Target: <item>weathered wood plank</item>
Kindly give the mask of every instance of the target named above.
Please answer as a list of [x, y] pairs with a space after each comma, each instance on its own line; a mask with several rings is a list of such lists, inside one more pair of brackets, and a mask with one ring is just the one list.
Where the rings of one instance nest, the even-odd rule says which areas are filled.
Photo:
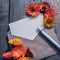
[[0, 11], [8, 11], [9, 7], [9, 0], [0, 0]]
[[59, 45], [60, 43], [60, 14], [58, 14], [56, 18], [56, 29], [55, 27], [57, 34], [58, 39], [59, 41]]
[[39, 3], [41, 1], [39, 0], [34, 0], [36, 1], [30, 0], [12, 0], [14, 1], [11, 0], [11, 6], [10, 4], [11, 8], [11, 11], [10, 12], [11, 16], [9, 17], [11, 17], [10, 22], [11, 22], [21, 19], [22, 16], [25, 15], [26, 10], [25, 10], [27, 5], [31, 3]]
[[[7, 0], [0, 0], [0, 17], [2, 17], [6, 15], [8, 16], [9, 6], [9, 1]], [[6, 17], [6, 19], [7, 19], [7, 18]]]
[[[11, 3], [10, 3], [10, 22], [12, 22], [21, 19], [25, 13], [25, 9], [27, 5], [31, 3], [38, 3], [42, 1], [46, 1], [58, 11], [58, 14], [60, 14], [60, 0], [54, 0], [54, 1], [57, 1], [57, 3], [56, 2], [53, 2], [53, 0], [35, 0], [34, 2], [33, 0], [10, 0]], [[8, 11], [9, 11], [9, 0], [0, 0], [0, 31], [1, 33], [0, 33], [0, 37], [1, 37], [0, 39], [1, 39], [2, 44], [1, 45], [4, 44], [4, 46], [0, 48], [2, 48], [1, 52], [3, 53], [7, 49], [7, 46], [6, 46], [6, 34], [8, 33], [6, 31], [7, 31], [7, 26], [8, 26], [8, 17], [7, 16], [8, 16]], [[60, 42], [60, 15], [59, 15], [58, 19], [56, 19], [57, 20], [56, 30], [57, 30], [57, 35]], [[5, 15], [7, 15], [5, 16]], [[7, 24], [5, 25], [5, 24]], [[6, 47], [6, 49], [5, 48]], [[56, 3], [56, 4], [55, 4]], [[2, 20], [1, 20], [2, 19]], [[4, 32], [5, 32], [5, 33]], [[5, 39], [5, 40], [4, 39]], [[2, 59], [1, 59], [2, 60]]]
[[[14, 1], [10, 0], [12, 1], [11, 4], [12, 2], [11, 6], [12, 10], [11, 8], [11, 14], [10, 12], [11, 16], [10, 22], [12, 22], [20, 19], [21, 17], [21, 15], [22, 17], [25, 12], [25, 6], [23, 0], [12, 0]], [[23, 3], [22, 4], [22, 2], [23, 2]]]
[[8, 25], [6, 24], [0, 24], [0, 57], [1, 55], [0, 60], [2, 60], [2, 55], [7, 49], [7, 44], [6, 40], [7, 32]]
[[7, 24], [8, 26], [8, 15], [4, 15], [0, 16], [0, 25]]
[[60, 60], [60, 55], [55, 55], [53, 56], [46, 59], [47, 60]]
[[0, 60], [4, 60], [2, 59], [2, 55], [7, 49], [7, 44], [6, 39], [8, 26], [8, 17], [9, 5], [9, 0], [0, 0]]

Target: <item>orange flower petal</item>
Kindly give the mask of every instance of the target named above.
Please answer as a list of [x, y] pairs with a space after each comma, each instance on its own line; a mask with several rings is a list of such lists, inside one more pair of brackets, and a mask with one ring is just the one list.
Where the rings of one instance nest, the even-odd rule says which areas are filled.
[[12, 57], [16, 58], [15, 59], [20, 57], [24, 55], [25, 55], [27, 48], [23, 45], [17, 45], [19, 46], [15, 46], [12, 50], [12, 54], [13, 52]]
[[2, 57], [5, 58], [11, 58], [12, 56], [12, 55], [11, 51], [4, 53]]
[[55, 17], [57, 13], [55, 9], [51, 8], [49, 9], [47, 9], [44, 14], [44, 17], [48, 16], [49, 17]]
[[21, 55], [19, 51], [12, 51], [12, 57], [15, 59], [19, 58], [20, 56], [21, 58]]
[[26, 51], [27, 49], [25, 45], [19, 45], [15, 46], [12, 50], [19, 50]]

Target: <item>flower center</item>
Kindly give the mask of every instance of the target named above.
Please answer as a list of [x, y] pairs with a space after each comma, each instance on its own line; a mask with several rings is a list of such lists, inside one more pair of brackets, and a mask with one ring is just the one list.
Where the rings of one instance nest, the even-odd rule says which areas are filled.
[[46, 9], [46, 7], [42, 7], [41, 12], [42, 13], [44, 13]]
[[34, 12], [35, 10], [36, 9], [32, 8], [31, 11]]
[[42, 10], [46, 10], [46, 7], [42, 7]]
[[48, 21], [46, 22], [50, 24], [52, 22], [50, 20], [46, 20]]

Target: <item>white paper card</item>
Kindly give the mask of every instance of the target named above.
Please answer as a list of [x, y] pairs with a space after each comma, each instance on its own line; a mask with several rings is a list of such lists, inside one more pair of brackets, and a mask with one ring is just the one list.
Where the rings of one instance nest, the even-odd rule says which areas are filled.
[[44, 28], [43, 23], [43, 15], [41, 13], [39, 16], [35, 17], [27, 17], [23, 19], [9, 24], [12, 36], [13, 35], [14, 35], [24, 38], [31, 40], [35, 40], [33, 39], [37, 36], [38, 32], [36, 31], [38, 26], [39, 28], [43, 29]]

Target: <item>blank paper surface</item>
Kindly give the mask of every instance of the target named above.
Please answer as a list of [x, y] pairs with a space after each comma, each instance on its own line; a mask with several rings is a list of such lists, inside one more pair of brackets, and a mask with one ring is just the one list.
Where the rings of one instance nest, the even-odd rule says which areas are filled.
[[35, 40], [33, 39], [37, 36], [38, 32], [36, 31], [38, 26], [42, 29], [44, 28], [43, 23], [43, 15], [41, 13], [39, 16], [35, 17], [27, 17], [23, 19], [9, 24], [12, 36], [13, 35], [14, 35], [24, 38], [31, 40]]

